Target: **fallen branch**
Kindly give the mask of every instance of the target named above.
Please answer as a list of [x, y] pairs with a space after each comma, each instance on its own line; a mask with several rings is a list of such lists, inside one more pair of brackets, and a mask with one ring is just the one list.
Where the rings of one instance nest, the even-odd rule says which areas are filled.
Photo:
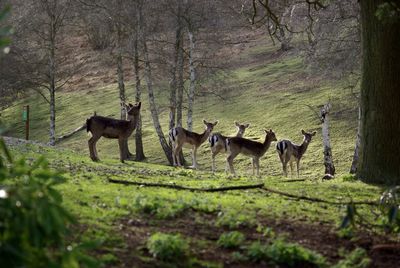
[[195, 188], [172, 184], [154, 183], [141, 182], [129, 181], [110, 179], [109, 177], [108, 181], [111, 183], [121, 184], [126, 185], [133, 185], [149, 187], [158, 187], [169, 188], [179, 190], [199, 191], [204, 192], [217, 192], [233, 190], [239, 190], [248, 189], [263, 188], [264, 184], [263, 183], [250, 185], [244, 185], [230, 186], [214, 188]]
[[79, 127], [73, 131], [69, 133], [64, 135], [57, 138], [55, 142], [57, 143], [72, 136], [78, 132], [86, 128], [86, 124], [85, 124], [80, 127]]
[[372, 201], [360, 201], [340, 202], [336, 202], [322, 199], [318, 198], [309, 197], [305, 196], [292, 194], [272, 189], [266, 187], [262, 187], [262, 189], [268, 192], [296, 199], [309, 201], [311, 202], [315, 202], [328, 204], [335, 205], [346, 205], [350, 203], [352, 204], [359, 205], [368, 205], [375, 206], [379, 205], [378, 202]]

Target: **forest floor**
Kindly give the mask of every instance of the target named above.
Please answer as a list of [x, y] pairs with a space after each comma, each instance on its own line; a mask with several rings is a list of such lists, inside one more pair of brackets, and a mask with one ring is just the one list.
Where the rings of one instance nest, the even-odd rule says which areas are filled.
[[[359, 201], [377, 202], [382, 194], [390, 186], [377, 186], [363, 183], [348, 174], [353, 154], [357, 127], [357, 101], [354, 97], [355, 89], [350, 88], [347, 79], [329, 79], [307, 69], [300, 52], [296, 49], [283, 53], [263, 35], [252, 35], [247, 43], [231, 51], [232, 58], [227, 64], [228, 70], [216, 72], [202, 81], [195, 103], [194, 130], [198, 132], [203, 130], [202, 119], [220, 120], [214, 131], [229, 135], [235, 133], [234, 121], [251, 124], [244, 137], [259, 140], [263, 138], [263, 129], [273, 129], [279, 139], [288, 138], [299, 144], [302, 140], [301, 129], [317, 132], [301, 162], [300, 177], [282, 177], [282, 169], [273, 144], [261, 161], [261, 178], [252, 177], [250, 159], [239, 155], [234, 162], [239, 177], [233, 177], [222, 172], [211, 174], [211, 157], [208, 143], [203, 143], [198, 152], [199, 170], [168, 167], [153, 126], [144, 84], [142, 111], [144, 150], [147, 158], [144, 163], [129, 161], [122, 165], [118, 159], [117, 141], [102, 139], [98, 142], [99, 163], [92, 162], [88, 156], [86, 131], [82, 131], [58, 144], [54, 149], [42, 144], [48, 142], [48, 104], [38, 94], [27, 94], [26, 98], [17, 100], [0, 114], [7, 131], [4, 135], [23, 138], [25, 125], [21, 118], [23, 104], [31, 107], [31, 139], [40, 143], [28, 143], [15, 139], [6, 139], [14, 154], [30, 161], [44, 154], [53, 168], [64, 170], [67, 182], [57, 188], [63, 193], [64, 205], [80, 220], [74, 231], [76, 241], [98, 240], [102, 243], [94, 253], [108, 267], [271, 267], [278, 266], [306, 267], [339, 265], [336, 267], [399, 267], [400, 261], [398, 234], [387, 235], [384, 228], [368, 228], [369, 224], [385, 226], [378, 206], [356, 205], [357, 213], [366, 220], [349, 229], [339, 229], [348, 209], [346, 204]], [[83, 46], [86, 52], [74, 53], [76, 60], [88, 59], [89, 66], [97, 66], [93, 72], [75, 79], [69, 88], [56, 94], [57, 119], [56, 123], [57, 137], [82, 126], [95, 110], [100, 115], [118, 117], [120, 107], [114, 68], [105, 69], [97, 60], [102, 57]], [[188, 245], [183, 255], [173, 262], [162, 262], [150, 253], [148, 240], [159, 232], [182, 235], [167, 241], [177, 239]], [[333, 155], [337, 173], [334, 180], [322, 181], [324, 173], [321, 128], [318, 111], [328, 100], [332, 104], [330, 132]], [[156, 81], [155, 94], [161, 124], [166, 135], [168, 125], [168, 94], [166, 81]], [[145, 186], [146, 182], [196, 188], [212, 188], [261, 184], [259, 188], [216, 192], [204, 192]], [[127, 82], [126, 91], [129, 100], [134, 100], [134, 84]], [[225, 165], [225, 155], [217, 155], [217, 168], [221, 172]], [[125, 185], [110, 183], [110, 179], [134, 182], [142, 185]], [[190, 161], [189, 151], [184, 149], [185, 158]], [[82, 47], [81, 40], [77, 40], [77, 48]], [[134, 144], [131, 138], [130, 146], [133, 153]], [[278, 192], [290, 193], [286, 197]], [[225, 248], [230, 242], [232, 248]]]
[[[339, 263], [343, 267], [396, 267], [400, 262], [398, 237], [386, 235], [381, 228], [367, 229], [360, 226], [342, 230], [338, 228], [346, 212], [346, 202], [377, 201], [385, 188], [366, 184], [345, 176], [330, 181], [264, 176], [260, 178], [249, 176], [235, 178], [221, 173], [212, 174], [208, 172], [128, 161], [124, 164], [112, 159], [105, 159], [98, 163], [91, 162], [89, 158], [65, 149], [57, 149], [44, 145], [9, 138], [5, 139], [16, 157], [22, 156], [29, 161], [43, 155], [48, 159], [51, 167], [63, 170], [68, 182], [58, 187], [64, 197], [64, 206], [79, 218], [79, 225], [75, 226], [74, 236], [77, 241], [98, 240], [101, 244], [94, 254], [109, 267], [270, 267], [276, 265], [284, 267], [329, 267]], [[180, 234], [180, 238], [188, 244], [186, 255], [178, 260], [163, 262], [149, 254], [148, 239], [158, 232], [170, 234]], [[210, 188], [262, 184], [262, 188], [213, 192], [201, 192], [159, 187], [147, 187], [149, 183], [165, 184], [172, 187], [181, 186], [196, 188]], [[376, 215], [379, 210], [376, 206], [356, 205], [357, 212], [370, 222], [377, 222]], [[234, 231], [239, 232], [245, 237], [230, 248], [225, 248], [220, 237]], [[142, 183], [142, 185], [124, 185], [111, 183], [110, 179]], [[294, 198], [274, 193], [265, 189], [284, 192], [300, 197]], [[267, 249], [274, 247], [276, 259], [271, 259]], [[336, 204], [309, 201], [305, 198], [342, 203]], [[292, 260], [288, 248], [294, 248], [291, 252], [298, 258]]]

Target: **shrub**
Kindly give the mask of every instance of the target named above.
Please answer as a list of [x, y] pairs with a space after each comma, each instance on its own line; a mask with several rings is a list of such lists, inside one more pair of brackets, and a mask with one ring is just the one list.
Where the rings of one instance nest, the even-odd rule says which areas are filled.
[[319, 254], [314, 252], [299, 245], [291, 243], [286, 242], [282, 239], [276, 239], [272, 244], [268, 245], [257, 242], [252, 243], [247, 249], [247, 255], [250, 260], [254, 262], [264, 261], [268, 261], [277, 265], [283, 265], [289, 267], [300, 267], [305, 266], [326, 267], [327, 263], [324, 257]]
[[96, 262], [91, 258], [83, 254], [82, 251], [93, 245], [75, 245], [67, 243], [65, 239], [68, 229], [68, 224], [75, 222], [74, 218], [62, 207], [62, 195], [53, 187], [65, 181], [60, 172], [49, 170], [47, 160], [40, 158], [29, 165], [22, 159], [14, 161], [3, 140], [0, 138], [0, 254], [1, 264], [5, 267], [77, 267], [81, 264], [88, 266], [96, 266]]
[[331, 268], [365, 268], [369, 266], [371, 262], [370, 258], [368, 257], [367, 253], [364, 249], [360, 248], [356, 248], [356, 249], [349, 253], [343, 252], [343, 251], [339, 253], [340, 255], [345, 257], [346, 258], [340, 261], [335, 265]]
[[159, 260], [174, 263], [180, 263], [188, 259], [189, 254], [188, 247], [189, 249], [188, 242], [184, 239], [178, 234], [177, 235], [167, 234], [157, 232], [150, 237], [147, 242], [147, 247], [152, 255]]
[[256, 223], [255, 216], [243, 214], [237, 214], [237, 212], [228, 210], [228, 211], [221, 212], [218, 214], [218, 218], [215, 224], [219, 227], [227, 227], [231, 229], [237, 228], [240, 227], [252, 227], [256, 225]]
[[267, 245], [263, 244], [261, 244], [258, 240], [257, 242], [253, 242], [248, 248], [247, 247], [246, 254], [250, 261], [257, 262], [268, 259], [267, 250]]
[[245, 236], [240, 232], [236, 231], [232, 231], [234, 232], [224, 233], [222, 234], [217, 242], [218, 246], [225, 248], [236, 248], [240, 246], [245, 240]]
[[266, 252], [268, 257], [273, 263], [278, 264], [282, 264], [286, 265], [290, 267], [299, 267], [305, 264], [312, 264], [318, 267], [323, 267], [327, 265], [324, 257], [317, 253], [305, 248], [300, 245], [292, 243], [288, 243], [281, 239], [277, 239], [268, 247]]

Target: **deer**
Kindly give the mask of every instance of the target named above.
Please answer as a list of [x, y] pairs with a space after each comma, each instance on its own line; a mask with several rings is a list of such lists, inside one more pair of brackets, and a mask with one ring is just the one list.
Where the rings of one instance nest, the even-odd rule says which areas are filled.
[[96, 145], [97, 141], [102, 137], [113, 139], [118, 139], [119, 148], [120, 154], [120, 161], [124, 164], [124, 160], [128, 159], [129, 155], [128, 144], [128, 139], [136, 128], [138, 120], [140, 114], [141, 102], [134, 105], [129, 103], [128, 105], [124, 103], [127, 114], [127, 120], [122, 120], [106, 117], [95, 115], [91, 117], [86, 120], [86, 130], [91, 133], [91, 137], [88, 142], [89, 149], [90, 153], [90, 158], [94, 161], [99, 161]]
[[254, 175], [255, 167], [257, 170], [257, 177], [259, 177], [259, 161], [262, 156], [266, 153], [270, 146], [273, 141], [277, 141], [276, 136], [272, 129], [268, 130], [264, 130], [265, 134], [265, 139], [263, 143], [240, 137], [227, 138], [226, 142], [227, 146], [228, 155], [226, 160], [231, 172], [236, 176], [236, 173], [233, 166], [233, 161], [235, 157], [241, 153], [247, 156], [250, 156], [252, 160], [253, 174]]
[[172, 145], [172, 150], [173, 166], [182, 166], [179, 158], [179, 154], [183, 146], [188, 147], [192, 149], [192, 164], [191, 168], [197, 169], [198, 165], [197, 164], [197, 151], [201, 144], [205, 142], [211, 133], [214, 127], [217, 125], [218, 121], [211, 123], [203, 119], [203, 122], [205, 126], [204, 132], [200, 134], [193, 132], [187, 130], [181, 127], [177, 127], [170, 129], [169, 134], [170, 141]]
[[290, 163], [291, 172], [293, 175], [293, 161], [296, 161], [297, 171], [297, 178], [299, 175], [300, 161], [307, 149], [310, 142], [311, 142], [312, 138], [316, 133], [316, 131], [312, 132], [313, 133], [305, 132], [302, 128], [301, 132], [304, 137], [302, 144], [298, 145], [294, 144], [291, 140], [282, 140], [277, 143], [276, 147], [280, 160], [282, 164], [284, 174], [287, 178], [287, 164]]
[[[209, 142], [211, 147], [212, 157], [212, 172], [214, 173], [216, 168], [215, 167], [215, 159], [216, 155], [220, 153], [221, 151], [226, 152], [227, 152], [226, 140], [230, 137], [224, 136], [223, 135], [219, 133], [214, 133], [216, 134], [212, 134], [209, 138]], [[236, 137], [243, 137], [245, 130], [251, 125], [249, 124], [241, 124], [235, 121], [234, 123], [237, 128], [237, 132], [235, 136]], [[227, 166], [226, 169], [227, 171]]]

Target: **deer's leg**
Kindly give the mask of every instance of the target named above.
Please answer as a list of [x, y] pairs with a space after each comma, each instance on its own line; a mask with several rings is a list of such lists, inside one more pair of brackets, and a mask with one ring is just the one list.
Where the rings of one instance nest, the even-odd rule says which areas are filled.
[[93, 136], [89, 139], [88, 143], [90, 154], [90, 158], [94, 161], [99, 161], [99, 160], [96, 148], [96, 142], [101, 138], [97, 136]]
[[230, 171], [233, 175], [234, 174], [235, 177], [236, 175], [233, 165], [233, 161], [236, 156], [237, 156], [237, 152], [236, 154], [232, 152], [228, 155], [227, 160], [227, 164], [229, 165]]
[[259, 158], [256, 158], [254, 159], [257, 170], [257, 177], [260, 177], [259, 170]]
[[285, 156], [286, 155], [281, 154], [283, 155], [280, 154], [279, 156], [282, 164], [283, 172], [284, 176], [286, 177], [288, 176], [287, 171], [287, 164], [288, 162]]
[[198, 147], [194, 146], [192, 150], [193, 164], [192, 168], [193, 167], [195, 169], [197, 169], [198, 165], [197, 167], [197, 151]]
[[128, 139], [126, 139], [125, 146], [126, 154], [125, 159], [129, 159], [133, 158], [134, 155], [130, 152], [128, 144]]
[[177, 166], [182, 166], [180, 162], [179, 154], [182, 149], [183, 144], [177, 144], [175, 148], [174, 154], [175, 154]]
[[291, 160], [289, 162], [290, 164], [291, 174], [293, 177], [293, 161]]
[[300, 163], [300, 159], [296, 159], [297, 169], [297, 176], [299, 179], [299, 171]]
[[255, 158], [251, 158], [252, 166], [252, 174], [254, 177], [255, 173]]
[[126, 139], [122, 138], [120, 138], [118, 139], [120, 154], [120, 160], [123, 164], [126, 158], [127, 154], [125, 144], [126, 146]]
[[215, 164], [215, 156], [216, 156], [218, 152], [216, 151], [212, 148], [212, 171], [214, 174], [216, 169]]

